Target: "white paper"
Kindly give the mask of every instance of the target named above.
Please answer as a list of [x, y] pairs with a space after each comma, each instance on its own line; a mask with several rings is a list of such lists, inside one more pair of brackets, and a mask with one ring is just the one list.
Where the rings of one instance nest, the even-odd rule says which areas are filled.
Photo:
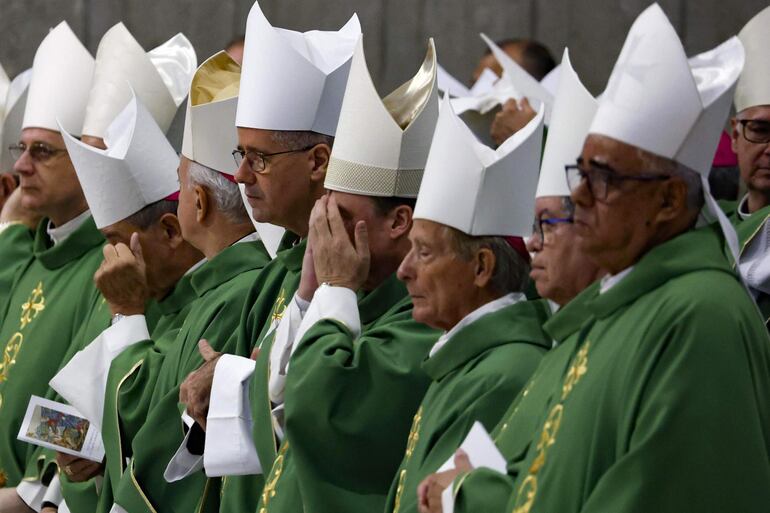
[[[467, 455], [473, 468], [487, 468], [505, 474], [506, 472], [506, 460], [497, 448], [494, 442], [484, 427], [480, 422], [476, 421], [459, 448], [463, 450]], [[442, 503], [443, 513], [452, 513], [454, 510], [454, 488], [453, 483], [442, 492]], [[443, 472], [454, 468], [454, 454], [439, 468], [438, 472]]]
[[100, 462], [104, 459], [105, 452], [99, 431], [77, 410], [71, 406], [32, 395], [17, 438], [25, 442], [89, 460]]

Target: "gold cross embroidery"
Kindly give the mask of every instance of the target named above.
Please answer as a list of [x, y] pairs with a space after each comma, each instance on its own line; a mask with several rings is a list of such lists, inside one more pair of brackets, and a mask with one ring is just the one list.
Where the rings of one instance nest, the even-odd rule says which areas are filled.
[[22, 306], [22, 312], [20, 321], [21, 325], [20, 329], [24, 329], [45, 307], [45, 299], [43, 295], [43, 289], [42, 282], [39, 282], [36, 288], [31, 293], [27, 301]]

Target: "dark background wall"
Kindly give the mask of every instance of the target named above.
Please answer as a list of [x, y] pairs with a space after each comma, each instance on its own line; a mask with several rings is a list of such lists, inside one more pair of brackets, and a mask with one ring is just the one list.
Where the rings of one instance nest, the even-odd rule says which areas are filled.
[[[274, 25], [298, 30], [339, 28], [356, 11], [362, 22], [369, 65], [382, 93], [386, 93], [407, 78], [422, 59], [428, 36], [435, 37], [440, 63], [459, 79], [467, 80], [485, 47], [477, 34], [483, 31], [495, 40], [505, 37], [533, 37], [545, 43], [559, 61], [565, 45], [569, 45], [573, 62], [584, 81], [595, 94], [601, 92], [630, 24], [650, 0], [262, 0], [261, 5]], [[91, 51], [95, 52], [101, 35], [117, 21], [123, 21], [147, 50], [181, 30], [195, 45], [200, 61], [220, 49], [235, 35], [243, 33], [252, 0], [0, 0], [0, 61], [11, 77], [31, 64], [35, 49], [50, 27], [65, 19]], [[709, 49], [737, 32], [769, 0], [660, 0], [661, 5], [677, 28], [689, 55]]]

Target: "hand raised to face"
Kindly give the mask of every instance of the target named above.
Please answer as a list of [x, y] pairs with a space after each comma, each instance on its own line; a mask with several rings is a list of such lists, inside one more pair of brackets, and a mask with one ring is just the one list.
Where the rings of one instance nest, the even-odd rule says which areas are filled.
[[333, 286], [345, 287], [357, 291], [365, 282], [369, 273], [370, 263], [370, 256], [367, 227], [365, 221], [358, 221], [354, 227], [354, 243], [346, 229], [334, 197], [328, 195], [317, 200], [310, 217], [309, 245], [312, 249], [312, 253], [317, 283], [327, 283]]
[[105, 245], [103, 250], [104, 260], [95, 274], [94, 279], [97, 287], [102, 293], [110, 307], [112, 314], [133, 315], [144, 313], [146, 301], [151, 297], [147, 280], [146, 267], [138, 234], [132, 233], [130, 241], [130, 248], [122, 243]]

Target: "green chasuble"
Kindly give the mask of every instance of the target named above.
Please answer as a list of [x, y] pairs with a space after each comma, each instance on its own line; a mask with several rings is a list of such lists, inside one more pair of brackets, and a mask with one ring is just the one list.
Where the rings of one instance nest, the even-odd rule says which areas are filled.
[[422, 480], [439, 469], [455, 452], [465, 438], [475, 421], [479, 421], [489, 430], [496, 426], [513, 398], [519, 393], [534, 372], [542, 357], [552, 344], [551, 338], [541, 328], [551, 313], [546, 301], [519, 301], [483, 316], [458, 330], [440, 350], [421, 365], [432, 381], [414, 419], [405, 456], [392, 484], [385, 511], [395, 513], [418, 512], [416, 489]]
[[196, 297], [190, 278], [203, 267], [182, 277], [167, 296], [153, 307], [160, 315], [155, 322], [148, 318], [148, 329], [152, 339], [137, 342], [127, 347], [111, 362], [105, 392], [102, 422], [102, 438], [105, 446], [106, 464], [103, 484], [99, 487], [94, 479], [83, 483], [71, 483], [64, 474], [60, 474], [63, 495], [72, 513], [93, 512], [92, 505], [98, 499], [99, 507], [97, 511], [109, 512], [119, 478], [125, 470], [126, 460], [131, 454], [131, 441], [144, 422], [164, 355], [173, 342]]
[[[770, 217], [770, 205], [755, 212], [749, 217], [736, 225], [736, 231], [738, 236], [740, 251], [742, 255], [747, 247], [759, 234], [761, 230]], [[760, 291], [756, 301], [762, 315], [762, 319], [770, 330], [770, 295]], [[766, 252], [768, 258], [770, 258], [770, 252]]]
[[538, 428], [515, 468], [516, 480], [508, 506], [501, 505], [499, 511], [530, 512], [639, 512], [726, 511], [746, 513], [766, 512], [770, 499], [770, 340], [750, 298], [736, 277], [723, 253], [724, 242], [718, 227], [712, 226], [685, 233], [649, 251], [619, 283], [601, 295], [595, 285], [581, 294], [590, 317], [578, 332], [564, 340], [558, 358], [544, 360], [530, 389], [538, 401], [522, 400], [510, 422], [517, 422], [517, 416], [539, 417]]
[[14, 223], [0, 230], [0, 318], [4, 317], [6, 302], [11, 291], [13, 280], [16, 273], [21, 264], [25, 262], [32, 253], [32, 249], [34, 238], [34, 234], [26, 225], [19, 223]]
[[[256, 344], [261, 348], [256, 361], [255, 371], [250, 380], [250, 396], [253, 424], [253, 437], [260, 461], [267, 472], [277, 453], [277, 439], [272, 421], [271, 406], [268, 391], [269, 356], [275, 328], [282, 317], [287, 304], [292, 298], [298, 287], [301, 275], [301, 267], [306, 246], [306, 239], [300, 242], [295, 234], [287, 232], [275, 259], [268, 264], [260, 275], [259, 280], [253, 285], [238, 329], [235, 354], [248, 357]], [[254, 475], [228, 476], [223, 479], [220, 512], [255, 511], [264, 481], [264, 475]]]
[[[513, 491], [513, 481], [517, 471], [517, 464], [530, 442], [540, 422], [539, 414], [532, 413], [536, 408], [519, 409], [519, 405], [523, 402], [545, 403], [551, 392], [544, 387], [532, 387], [542, 380], [553, 381], [559, 378], [558, 374], [566, 365], [569, 354], [562, 345], [558, 345], [546, 353], [537, 369], [522, 392], [517, 395], [491, 434], [497, 447], [508, 463], [508, 474], [501, 474], [492, 470], [481, 468], [459, 477], [454, 481], [455, 513], [474, 513], [484, 511], [502, 511]], [[547, 323], [548, 331], [555, 340], [564, 340], [578, 331], [588, 317], [585, 301], [586, 294], [578, 296], [561, 308]], [[590, 288], [598, 288], [599, 284], [595, 283]]]
[[101, 262], [104, 240], [90, 216], [77, 230], [55, 247], [45, 231], [49, 220], [43, 219], [38, 226], [31, 252], [18, 268], [7, 296], [5, 313], [0, 328], [0, 345], [3, 349], [0, 364], [0, 486], [15, 486], [22, 477], [28, 458], [35, 451], [35, 446], [15, 440], [31, 395], [45, 396], [48, 390], [48, 381], [55, 374], [82, 324], [87, 323], [99, 306], [102, 299], [93, 282], [93, 275]]
[[738, 213], [739, 201], [737, 200], [718, 200], [717, 202], [719, 206], [722, 210], [728, 219], [733, 225], [737, 227], [742, 221], [742, 219]]
[[162, 511], [184, 513], [198, 511], [218, 511], [220, 482], [219, 478], [207, 479], [203, 472], [197, 472], [180, 481], [168, 484], [164, 478], [166, 466], [184, 439], [185, 431], [180, 416], [184, 408], [179, 403], [179, 386], [188, 375], [204, 363], [198, 349], [198, 341], [204, 337], [218, 352], [235, 353], [235, 338], [231, 336], [238, 328], [245, 302], [261, 271], [270, 260], [262, 241], [238, 243], [224, 250], [192, 276], [191, 283], [198, 297], [172, 347], [166, 354], [155, 388], [150, 408], [143, 425], [132, 441], [133, 457], [129, 471], [123, 475], [114, 501], [130, 513]]
[[259, 506], [259, 512], [333, 513], [382, 511], [388, 491], [407, 443], [411, 420], [430, 382], [420, 365], [440, 333], [412, 319], [412, 304], [405, 287], [394, 275], [358, 301], [362, 335], [356, 337], [340, 322], [327, 318], [318, 321], [303, 336], [290, 360], [285, 389], [285, 439], [266, 479]]

